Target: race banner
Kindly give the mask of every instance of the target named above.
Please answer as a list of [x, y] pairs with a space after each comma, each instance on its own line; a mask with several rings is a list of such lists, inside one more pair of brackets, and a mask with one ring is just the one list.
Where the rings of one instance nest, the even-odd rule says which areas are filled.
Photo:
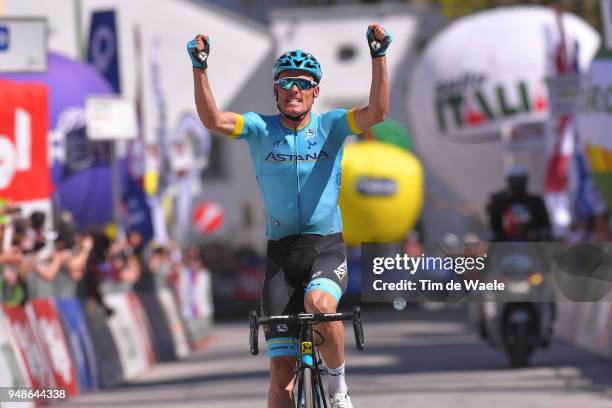
[[175, 348], [175, 352], [178, 357], [182, 358], [188, 355], [190, 350], [184, 323], [181, 318], [173, 293], [167, 288], [161, 288], [156, 293], [165, 315], [168, 321]]
[[138, 298], [135, 293], [129, 291], [126, 295], [131, 314], [134, 321], [134, 327], [136, 330], [141, 349], [145, 354], [148, 366], [152, 366], [155, 362], [155, 358], [152, 343], [148, 319]]
[[128, 297], [125, 293], [114, 293], [104, 296], [104, 303], [114, 310], [114, 314], [107, 319], [107, 323], [115, 343], [123, 371], [124, 378], [129, 380], [146, 371], [149, 366], [149, 360], [148, 353], [143, 347], [138, 327], [132, 312]]
[[81, 309], [84, 313], [88, 330], [93, 344], [98, 371], [99, 386], [103, 389], [113, 387], [121, 383], [126, 378], [124, 374], [125, 369], [123, 368], [119, 351], [119, 346], [115, 341], [111, 330], [110, 325], [107, 321], [108, 314], [97, 301], [91, 299], [80, 301]]
[[68, 340], [69, 340], [74, 362], [78, 375], [78, 380], [81, 392], [95, 390], [99, 388], [98, 367], [92, 340], [88, 329], [84, 315], [78, 300], [71, 298], [59, 298], [55, 300]]
[[33, 388], [52, 388], [56, 386], [53, 370], [44, 351], [43, 347], [36, 333], [30, 324], [28, 317], [24, 308], [20, 306], [12, 308], [4, 307], [4, 311], [10, 324], [11, 332], [18, 346], [19, 352], [25, 362], [30, 382]]
[[22, 84], [10, 81], [0, 80], [0, 145], [0, 197], [8, 198], [17, 201], [27, 201], [45, 199], [51, 195], [52, 190], [47, 151], [48, 107], [48, 94], [46, 86], [32, 83]]
[[115, 92], [121, 93], [121, 85], [119, 67], [119, 53], [115, 14], [114, 10], [109, 11], [100, 11], [92, 12], [88, 48], [87, 59], [108, 81], [112, 86]]
[[37, 332], [44, 348], [51, 363], [55, 378], [58, 387], [66, 390], [69, 396], [75, 396], [79, 394], [78, 376], [70, 354], [70, 350], [67, 342], [54, 304], [51, 299], [46, 298], [32, 299], [26, 307], [30, 317], [30, 322]]
[[155, 292], [144, 292], [136, 294], [140, 303], [150, 325], [153, 340], [153, 345], [157, 361], [172, 361], [176, 360], [175, 347], [169, 323], [160, 302]]
[[23, 361], [19, 359], [12, 342], [9, 333], [9, 326], [8, 326], [2, 309], [0, 309], [0, 387], [24, 387], [30, 385], [25, 367]]

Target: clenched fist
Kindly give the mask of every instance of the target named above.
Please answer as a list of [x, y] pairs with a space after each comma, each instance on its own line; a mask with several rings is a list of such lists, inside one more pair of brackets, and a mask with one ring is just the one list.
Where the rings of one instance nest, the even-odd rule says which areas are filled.
[[209, 36], [202, 34], [197, 34], [194, 39], [187, 43], [187, 49], [194, 68], [207, 69], [207, 60], [209, 55], [210, 49], [210, 41]]
[[393, 39], [390, 33], [388, 32], [381, 26], [377, 24], [372, 24], [368, 26], [366, 36], [372, 59], [373, 58], [377, 58], [385, 56], [388, 47]]

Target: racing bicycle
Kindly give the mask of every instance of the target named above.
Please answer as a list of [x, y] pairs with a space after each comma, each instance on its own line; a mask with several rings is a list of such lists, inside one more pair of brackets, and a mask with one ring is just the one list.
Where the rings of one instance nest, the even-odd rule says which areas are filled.
[[249, 316], [250, 338], [250, 350], [252, 355], [257, 355], [259, 351], [258, 344], [258, 329], [261, 324], [296, 324], [298, 328], [298, 353], [296, 357], [299, 362], [296, 371], [298, 378], [296, 399], [296, 408], [328, 408], [327, 402], [321, 374], [322, 368], [322, 361], [317, 347], [321, 345], [324, 340], [321, 335], [322, 343], [316, 344], [314, 340], [314, 333], [318, 332], [312, 326], [317, 323], [335, 321], [352, 320], [356, 345], [359, 350], [364, 350], [365, 346], [361, 317], [361, 310], [359, 306], [354, 306], [352, 312], [338, 313], [302, 313], [295, 315], [269, 316], [258, 316], [256, 311], [251, 311]]

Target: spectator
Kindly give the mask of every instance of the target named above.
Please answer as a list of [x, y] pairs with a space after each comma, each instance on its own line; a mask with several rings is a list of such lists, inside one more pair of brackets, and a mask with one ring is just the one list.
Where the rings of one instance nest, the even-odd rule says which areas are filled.
[[101, 228], [93, 227], [88, 230], [88, 235], [92, 236], [93, 244], [87, 261], [86, 270], [83, 277], [77, 284], [77, 296], [86, 299], [92, 299], [104, 309], [106, 315], [109, 316], [113, 314], [113, 310], [106, 305], [103, 301], [100, 289], [100, 285], [106, 277], [110, 275], [110, 265], [107, 258], [108, 252], [112, 242]]
[[10, 218], [4, 214], [0, 213], [1, 218], [0, 227], [0, 242], [7, 243], [7, 248], [2, 248], [0, 255], [0, 303], [4, 304], [11, 307], [17, 306], [25, 301], [26, 294], [18, 272], [21, 264], [22, 256], [22, 252], [19, 246], [14, 246], [12, 240], [12, 227]]
[[131, 289], [135, 283], [139, 280], [141, 272], [140, 262], [130, 246], [124, 241], [117, 241], [111, 245], [109, 252], [110, 270], [110, 275], [106, 277], [105, 286], [114, 291], [123, 291]]
[[156, 287], [165, 287], [174, 286], [177, 282], [179, 270], [175, 266], [172, 261], [170, 251], [168, 248], [153, 243], [150, 247], [150, 252], [148, 257], [147, 266], [153, 275], [155, 280]]
[[138, 292], [153, 292], [155, 289], [155, 279], [153, 273], [149, 268], [145, 258], [145, 250], [144, 252], [145, 244], [144, 239], [142, 235], [139, 231], [133, 230], [128, 233], [127, 239], [127, 243], [129, 247], [129, 251], [134, 255], [140, 269], [140, 273], [138, 278], [134, 285], [134, 289]]
[[55, 242], [56, 248], [64, 250], [68, 252], [67, 259], [60, 269], [53, 283], [54, 289], [54, 293], [56, 297], [77, 297], [77, 285], [83, 278], [87, 271], [87, 264], [93, 245], [93, 239], [90, 235], [77, 232], [73, 221], [69, 220], [65, 220], [58, 229], [58, 237]]
[[45, 213], [38, 211], [34, 211], [30, 216], [31, 237], [33, 241], [33, 249], [38, 250], [45, 246], [47, 242], [47, 238], [44, 227], [45, 225], [46, 217]]

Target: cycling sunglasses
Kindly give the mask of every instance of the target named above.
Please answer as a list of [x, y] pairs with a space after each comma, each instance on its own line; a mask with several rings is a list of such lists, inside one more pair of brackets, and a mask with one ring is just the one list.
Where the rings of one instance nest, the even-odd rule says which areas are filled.
[[295, 83], [299, 90], [303, 90], [310, 89], [316, 87], [318, 83], [306, 78], [300, 78], [286, 77], [280, 79], [275, 82], [277, 84], [282, 88], [286, 90], [290, 90]]

